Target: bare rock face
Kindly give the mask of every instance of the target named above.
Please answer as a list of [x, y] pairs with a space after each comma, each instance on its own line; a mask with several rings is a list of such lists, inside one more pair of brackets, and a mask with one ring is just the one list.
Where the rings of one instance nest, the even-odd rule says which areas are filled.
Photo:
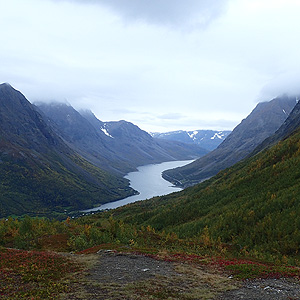
[[296, 130], [300, 127], [300, 104], [298, 101], [297, 103], [291, 112], [288, 117], [284, 122], [274, 134], [267, 138], [255, 149], [251, 155], [254, 155], [263, 150], [270, 147], [280, 141], [288, 137]]

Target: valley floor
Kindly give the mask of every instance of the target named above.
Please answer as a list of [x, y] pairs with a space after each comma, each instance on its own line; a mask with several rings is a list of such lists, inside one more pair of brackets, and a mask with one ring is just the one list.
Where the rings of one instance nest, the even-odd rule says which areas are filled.
[[296, 299], [300, 299], [300, 283], [295, 279], [260, 279], [241, 281], [235, 280], [230, 275], [215, 268], [201, 265], [187, 263], [159, 260], [143, 255], [139, 255], [131, 253], [120, 253], [109, 250], [101, 250], [96, 254], [82, 255], [74, 256], [87, 266], [86, 272], [73, 283], [72, 291], [63, 297], [63, 299], [74, 300], [85, 299], [89, 300], [93, 299], [118, 300], [125, 299], [131, 300], [138, 299], [142, 300], [157, 299], [171, 299], [175, 300], [200, 299], [216, 299], [220, 300], [243, 299], [253, 300]]

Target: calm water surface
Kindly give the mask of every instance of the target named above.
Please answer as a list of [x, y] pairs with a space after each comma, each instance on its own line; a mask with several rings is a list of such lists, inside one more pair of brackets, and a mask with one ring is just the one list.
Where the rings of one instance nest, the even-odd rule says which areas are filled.
[[130, 180], [130, 186], [141, 194], [128, 197], [121, 200], [104, 204], [98, 207], [91, 209], [83, 211], [85, 212], [90, 212], [100, 210], [111, 209], [119, 207], [136, 201], [148, 199], [152, 198], [152, 197], [165, 195], [170, 193], [182, 190], [181, 188], [172, 186], [172, 184], [162, 178], [162, 172], [165, 170], [183, 166], [194, 161], [192, 160], [187, 160], [183, 161], [174, 161], [166, 162], [158, 164], [154, 164], [137, 167], [138, 171], [129, 173], [124, 177]]

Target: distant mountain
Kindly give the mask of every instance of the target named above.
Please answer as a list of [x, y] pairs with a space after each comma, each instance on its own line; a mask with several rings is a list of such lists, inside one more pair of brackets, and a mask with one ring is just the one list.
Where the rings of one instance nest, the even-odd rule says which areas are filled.
[[196, 144], [205, 149], [211, 151], [218, 147], [223, 141], [232, 131], [224, 131], [204, 130], [200, 130], [188, 131], [181, 130], [177, 131], [174, 131], [162, 133], [150, 133], [155, 138], [170, 140], [182, 142], [187, 143]]
[[126, 157], [127, 161], [132, 163], [136, 166], [142, 165], [155, 162], [156, 163], [171, 160], [182, 160], [193, 159], [204, 155], [208, 152], [206, 150], [198, 146], [175, 141], [162, 141], [153, 137], [145, 131], [141, 130], [138, 126], [124, 120], [116, 122], [106, 122], [101, 130], [105, 130], [108, 135], [112, 137], [115, 144], [115, 148], [119, 149], [121, 157]]
[[94, 164], [111, 172], [122, 175], [135, 170], [137, 166], [155, 163], [159, 163], [164, 161], [193, 159], [205, 155], [207, 151], [196, 145], [192, 145], [171, 141], [163, 141], [152, 138], [148, 133], [142, 130], [137, 126], [124, 120], [115, 122], [103, 122], [97, 119], [91, 111], [77, 111], [72, 107], [68, 105], [55, 103], [50, 104], [36, 103], [38, 108], [44, 116], [46, 121], [61, 138], [73, 149], [78, 152], [86, 159]]
[[165, 171], [162, 176], [168, 180], [177, 184], [185, 186], [196, 184], [218, 173], [219, 171], [231, 166], [244, 158], [248, 155], [263, 141], [268, 137], [274, 134], [277, 129], [281, 126], [286, 119], [296, 103], [296, 97], [281, 96], [269, 102], [259, 103], [247, 118], [243, 120], [221, 144], [214, 150], [203, 157], [188, 165], [183, 167]]
[[67, 146], [64, 142], [44, 120], [43, 118], [21, 93], [13, 88], [8, 84], [0, 84], [0, 183], [0, 216], [28, 214], [41, 215], [49, 215], [55, 212], [62, 213], [65, 209], [70, 210], [85, 208], [101, 203], [119, 199], [134, 193], [126, 179], [116, 177], [103, 171], [89, 163]]

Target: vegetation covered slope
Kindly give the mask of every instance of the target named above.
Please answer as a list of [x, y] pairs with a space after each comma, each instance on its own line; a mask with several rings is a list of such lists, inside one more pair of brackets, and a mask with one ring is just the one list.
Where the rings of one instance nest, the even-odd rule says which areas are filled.
[[[204, 274], [198, 277], [191, 271], [195, 266], [201, 270], [210, 270], [215, 274], [216, 270], [240, 279], [269, 278], [290, 277], [300, 279], [299, 247], [300, 243], [300, 206], [299, 202], [300, 182], [300, 129], [293, 135], [269, 149], [224, 171], [207, 181], [178, 193], [132, 204], [115, 210], [91, 215], [75, 219], [68, 218], [63, 222], [41, 218], [10, 218], [0, 220], [0, 253], [4, 278], [0, 291], [5, 296], [26, 291], [27, 295], [36, 296], [36, 283], [46, 299], [69, 287], [56, 284], [60, 278], [59, 274], [48, 264], [48, 257], [65, 265], [64, 273], [72, 272], [72, 265], [67, 260], [47, 252], [28, 252], [1, 248], [2, 247], [16, 247], [20, 249], [32, 249], [62, 251], [79, 251], [80, 256], [91, 253], [106, 253], [110, 256], [115, 251], [130, 253], [142, 253], [155, 259], [178, 262], [188, 270], [187, 282], [192, 282], [187, 290], [197, 287]], [[151, 289], [139, 286], [146, 300], [162, 291], [166, 298], [182, 299], [182, 291], [175, 297], [174, 290], [164, 288], [172, 286], [168, 281], [164, 285], [160, 282], [151, 283]], [[44, 269], [50, 276], [55, 276], [54, 281], [43, 280]], [[297, 295], [299, 288], [293, 281], [289, 281], [296, 289], [293, 295]], [[28, 286], [27, 278], [31, 278], [35, 285]], [[13, 286], [11, 282], [17, 275], [19, 280]], [[193, 299], [202, 298], [203, 289], [201, 285], [201, 296], [195, 295]], [[130, 290], [130, 295], [136, 295], [136, 284], [134, 290]], [[208, 277], [211, 285], [214, 281], [213, 277]], [[36, 258], [42, 258], [41, 265]], [[26, 258], [26, 263], [19, 260]], [[116, 290], [115, 283], [112, 288]], [[209, 284], [210, 293], [212, 288]]]
[[270, 149], [262, 152], [255, 156], [221, 172], [216, 176], [194, 187], [189, 188], [181, 192], [143, 202], [119, 209], [113, 214], [128, 223], [140, 225], [150, 225], [157, 230], [163, 230], [167, 232], [176, 232], [181, 238], [194, 237], [200, 237], [206, 230], [210, 237], [248, 252], [254, 254], [287, 255], [298, 256], [300, 241], [300, 203], [299, 199], [300, 191], [300, 132], [299, 130], [290, 137], [274, 146]]
[[7, 84], [1, 84], [0, 89], [0, 217], [11, 215], [32, 214], [49, 214], [55, 211], [61, 212], [65, 209], [70, 210], [75, 209], [88, 208], [95, 204], [102, 203], [123, 198], [133, 193], [127, 180], [109, 174], [87, 162], [67, 146], [44, 121], [42, 117], [21, 93], [17, 91]]
[[[67, 168], [65, 161], [62, 161], [60, 157], [54, 153], [51, 158], [48, 155], [47, 160], [40, 158], [38, 162], [22, 157], [3, 159], [0, 165], [0, 216], [19, 215], [25, 214], [55, 216], [56, 212], [60, 212], [89, 208], [98, 203], [104, 203], [122, 198], [132, 194], [131, 189], [126, 186], [127, 181], [104, 172], [83, 160], [82, 158], [76, 155], [70, 158], [70, 162], [76, 166]], [[28, 157], [30, 154], [22, 148], [22, 153]], [[52, 162], [50, 166], [48, 159]]]

